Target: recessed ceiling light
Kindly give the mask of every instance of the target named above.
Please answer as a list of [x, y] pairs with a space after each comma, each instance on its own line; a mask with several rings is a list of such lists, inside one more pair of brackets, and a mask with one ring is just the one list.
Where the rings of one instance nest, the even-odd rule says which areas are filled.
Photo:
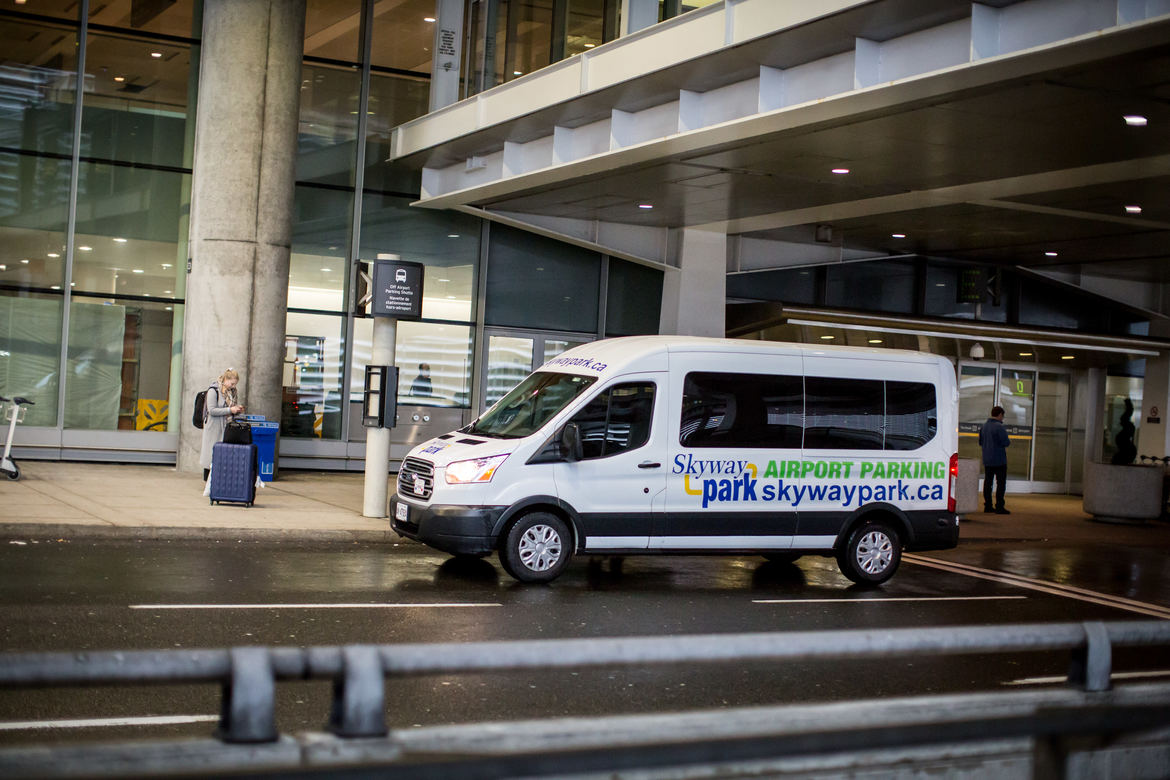
[[28, 264], [31, 262], [27, 259], [23, 259], [19, 262], [21, 262], [21, 264]]
[[76, 287], [76, 282], [71, 282], [71, 287]]
[[1071, 360], [1075, 359], [1075, 356], [1071, 355], [1065, 355], [1060, 357], [1063, 360]]
[[893, 233], [890, 237], [897, 239], [901, 239], [906, 238], [906, 234], [898, 233]]
[[936, 283], [935, 287], [944, 288], [948, 285], [944, 282], [939, 282], [941, 283]]
[[850, 169], [841, 167], [842, 168], [835, 168], [830, 171], [834, 174], [841, 175], [850, 173]]
[[52, 258], [59, 258], [60, 254], [58, 253], [52, 252], [47, 254], [47, 257]]
[[1147, 119], [1145, 116], [1137, 115], [1126, 115], [1123, 117], [1126, 124], [1130, 126], [1147, 126]]
[[597, 44], [589, 43], [585, 43], [583, 48], [594, 48]]
[[173, 291], [171, 290], [164, 290], [164, 294], [171, 295], [169, 294], [173, 294]]
[[429, 17], [424, 17], [424, 22], [429, 23], [433, 23], [437, 20], [433, 17], [431, 17], [427, 16]]
[[132, 269], [132, 273], [137, 274], [143, 274], [145, 273], [144, 269]]
[[1125, 211], [1130, 214], [1142, 214], [1142, 207], [1138, 205], [1125, 205]]
[[447, 235], [447, 237], [452, 239], [459, 238], [461, 234], [452, 233]]
[[1020, 352], [1019, 355], [1021, 357], [1032, 357], [1034, 353], [1028, 352]]
[[319, 270], [323, 272], [329, 272], [333, 269], [326, 267], [321, 267]]
[[92, 251], [92, 247], [83, 245], [78, 247], [79, 251]]
[[870, 344], [880, 344], [884, 343], [882, 339], [869, 339], [868, 342]]
[[440, 278], [436, 281], [443, 282], [450, 282], [451, 280], [447, 278]]
[[445, 297], [448, 299], [454, 299], [457, 297], [453, 295], [449, 295]]
[[1057, 257], [1058, 253], [1054, 251], [1047, 251], [1043, 254], [1048, 257]]
[[112, 239], [112, 240], [117, 243], [127, 243], [128, 240], [126, 238], [116, 237]]
[[5, 264], [0, 264], [0, 271], [4, 271], [7, 270], [7, 265]]
[[641, 203], [637, 205], [639, 209], [648, 210], [655, 208], [651, 203]]
[[823, 335], [819, 337], [823, 340], [831, 340], [835, 339], [835, 335]]
[[151, 52], [150, 55], [153, 58], [157, 59], [162, 57], [164, 53], [160, 52]]
[[121, 76], [115, 76], [113, 80], [118, 83], [121, 83], [125, 81], [125, 77]]
[[161, 267], [165, 269], [168, 269], [172, 267], [172, 264], [164, 263], [160, 265], [162, 266]]
[[523, 75], [523, 72], [521, 71], [514, 71], [513, 74], [514, 76], [518, 76]]
[[167, 311], [173, 311], [173, 307], [169, 306], [168, 306], [164, 308]]

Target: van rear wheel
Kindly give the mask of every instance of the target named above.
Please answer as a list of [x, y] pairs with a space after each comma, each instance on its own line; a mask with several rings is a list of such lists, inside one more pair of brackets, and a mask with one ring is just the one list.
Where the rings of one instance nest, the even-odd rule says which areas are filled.
[[898, 533], [885, 521], [863, 523], [852, 531], [843, 547], [837, 552], [837, 562], [842, 573], [853, 582], [864, 585], [878, 585], [890, 579], [897, 570], [901, 560], [902, 544]]
[[499, 558], [505, 570], [513, 577], [522, 582], [538, 583], [553, 581], [567, 565], [572, 555], [572, 537], [568, 527], [560, 518], [548, 513], [535, 512], [524, 516], [512, 525], [499, 551]]

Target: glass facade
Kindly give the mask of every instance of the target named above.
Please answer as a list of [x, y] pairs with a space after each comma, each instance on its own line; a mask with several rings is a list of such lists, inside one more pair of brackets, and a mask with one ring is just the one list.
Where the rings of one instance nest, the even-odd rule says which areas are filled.
[[0, 25], [5, 54], [0, 73], [0, 322], [0, 394], [29, 396], [33, 401], [24, 425], [72, 430], [133, 431], [168, 430], [174, 346], [180, 339], [195, 92], [201, 20], [196, 0], [160, 4], [119, 1], [91, 5], [88, 20], [78, 19], [80, 4], [45, 2], [4, 14]]

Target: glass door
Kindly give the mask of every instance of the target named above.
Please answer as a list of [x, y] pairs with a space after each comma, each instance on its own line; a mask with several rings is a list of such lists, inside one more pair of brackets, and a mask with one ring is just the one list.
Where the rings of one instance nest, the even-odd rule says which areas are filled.
[[486, 334], [486, 353], [484, 364], [483, 386], [485, 390], [485, 409], [495, 403], [532, 371], [569, 349], [593, 341], [592, 337], [574, 334], [553, 334], [487, 329]]
[[994, 406], [1002, 406], [1005, 412], [1004, 421], [1011, 443], [1007, 451], [1009, 490], [1046, 491], [1063, 491], [1067, 489], [1070, 465], [1069, 448], [1070, 377], [1067, 373], [999, 365], [961, 364], [959, 375], [959, 457], [981, 461], [982, 455], [978, 442], [978, 433]]

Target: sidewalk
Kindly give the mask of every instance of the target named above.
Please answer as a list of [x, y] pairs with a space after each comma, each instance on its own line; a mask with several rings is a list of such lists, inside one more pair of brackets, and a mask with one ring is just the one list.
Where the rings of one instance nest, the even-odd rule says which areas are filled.
[[[14, 483], [0, 478], [0, 537], [104, 538], [253, 539], [299, 541], [406, 542], [389, 529], [389, 520], [362, 517], [364, 474], [352, 472], [281, 471], [280, 478], [257, 491], [255, 506], [210, 505], [198, 474], [177, 473], [174, 467], [38, 461], [22, 461], [22, 479]], [[1140, 546], [1170, 549], [1170, 523], [1154, 522], [1138, 526], [1094, 522], [1082, 511], [1080, 496], [1036, 495], [1008, 496], [1011, 515], [971, 514], [962, 521], [961, 538], [967, 542], [1037, 542]]]

